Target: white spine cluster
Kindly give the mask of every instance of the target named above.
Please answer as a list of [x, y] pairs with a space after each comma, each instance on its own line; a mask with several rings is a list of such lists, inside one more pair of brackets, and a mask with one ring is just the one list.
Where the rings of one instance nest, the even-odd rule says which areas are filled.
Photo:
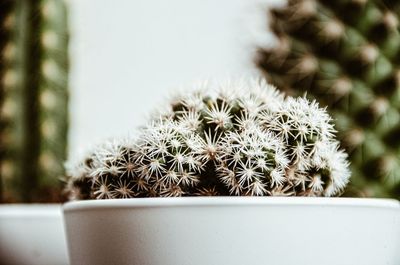
[[[178, 122], [167, 120], [154, 123], [143, 130], [139, 143], [135, 159], [137, 166], [137, 177], [143, 182], [149, 184], [145, 187], [137, 187], [141, 192], [145, 192], [150, 188], [155, 195], [162, 196], [181, 196], [186, 194], [186, 191], [194, 187], [200, 181], [199, 177], [204, 164], [198, 153], [202, 140], [191, 128], [193, 125], [185, 119]], [[193, 117], [186, 116], [190, 121]]]
[[111, 139], [95, 147], [83, 160], [71, 167], [67, 167], [67, 172], [70, 177], [67, 185], [67, 189], [70, 199], [100, 199], [129, 198], [136, 197], [137, 193], [134, 190], [134, 184], [137, 180], [136, 169], [136, 164], [134, 160], [134, 154], [136, 154], [136, 149], [131, 143], [132, 139]]
[[[167, 107], [165, 112], [161, 113], [142, 131], [138, 140], [133, 142], [110, 142], [97, 149], [90, 159], [91, 163], [81, 163], [71, 175], [70, 190], [84, 190], [79, 192], [74, 191], [75, 197], [100, 199], [157, 196], [235, 195], [240, 196], [330, 196], [338, 194], [346, 185], [350, 176], [346, 154], [339, 150], [330, 116], [315, 101], [311, 102], [304, 98], [285, 97], [274, 88], [263, 80], [250, 80], [252, 81], [220, 84], [214, 93], [205, 90], [203, 84], [201, 89], [175, 97]], [[82, 189], [82, 179], [91, 185]]]
[[216, 171], [219, 178], [229, 189], [229, 192], [234, 195], [244, 195], [259, 196], [271, 194], [270, 190], [281, 186], [286, 182], [285, 171], [289, 162], [284, 151], [284, 145], [279, 138], [269, 132], [264, 131], [256, 125], [247, 128], [240, 132], [229, 132], [220, 143], [221, 149], [221, 156], [217, 164]]

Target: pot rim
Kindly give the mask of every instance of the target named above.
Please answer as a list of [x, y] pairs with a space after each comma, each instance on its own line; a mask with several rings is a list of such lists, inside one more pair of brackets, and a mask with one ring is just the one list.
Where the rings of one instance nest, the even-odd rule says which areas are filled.
[[342, 197], [338, 198], [314, 197], [240, 197], [229, 196], [223, 197], [216, 196], [206, 197], [199, 196], [197, 197], [172, 197], [164, 198], [160, 197], [146, 198], [113, 199], [97, 200], [84, 200], [67, 202], [63, 206], [64, 212], [78, 211], [82, 210], [97, 209], [126, 208], [138, 208], [149, 207], [153, 208], [158, 207], [193, 206], [252, 206], [256, 205], [273, 206], [329, 206], [352, 207], [386, 208], [400, 210], [400, 202], [395, 199], [365, 198], [346, 198]]
[[0, 204], [0, 218], [25, 218], [42, 217], [57, 218], [61, 215], [62, 209], [62, 203], [45, 203], [41, 204], [37, 203], [22, 203], [18, 204]]

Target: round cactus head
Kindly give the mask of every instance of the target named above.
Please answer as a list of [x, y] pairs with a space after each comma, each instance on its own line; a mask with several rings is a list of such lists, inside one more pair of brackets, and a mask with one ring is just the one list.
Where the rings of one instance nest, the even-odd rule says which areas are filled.
[[286, 97], [263, 80], [253, 80], [246, 82], [228, 82], [177, 96], [143, 128], [135, 141], [129, 141], [109, 143], [93, 152], [71, 175], [68, 187], [82, 198], [113, 198], [167, 196], [310, 196], [330, 196], [339, 194], [345, 187], [350, 176], [346, 154], [339, 150], [330, 116], [315, 102], [311, 102], [304, 98]]

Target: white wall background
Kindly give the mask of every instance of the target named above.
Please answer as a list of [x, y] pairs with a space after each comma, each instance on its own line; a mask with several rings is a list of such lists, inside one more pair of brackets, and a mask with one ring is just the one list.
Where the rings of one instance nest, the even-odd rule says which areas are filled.
[[71, 95], [70, 104], [71, 118], [69, 137], [69, 157], [73, 157], [95, 142], [106, 137], [124, 135], [145, 121], [146, 114], [165, 98], [176, 87], [189, 84], [194, 81], [206, 78], [218, 79], [256, 73], [253, 63], [254, 51], [256, 46], [270, 43], [271, 36], [267, 31], [266, 9], [268, 5], [279, 3], [280, 0], [128, 0], [68, 0], [70, 7], [70, 18], [71, 40], [70, 44], [71, 72], [70, 79]]

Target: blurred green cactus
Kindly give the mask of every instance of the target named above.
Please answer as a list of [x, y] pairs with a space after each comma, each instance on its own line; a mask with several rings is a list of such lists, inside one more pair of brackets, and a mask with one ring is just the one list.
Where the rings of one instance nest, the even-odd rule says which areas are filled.
[[271, 27], [277, 37], [278, 44], [273, 47], [262, 48], [257, 59], [257, 65], [262, 69], [269, 80], [293, 94], [306, 94], [311, 98], [317, 99], [321, 104], [326, 106], [334, 118], [342, 145], [350, 153], [352, 180], [346, 195], [377, 197], [389, 197], [400, 198], [400, 43], [399, 22], [400, 0], [379, 0], [289, 0], [285, 7], [271, 11]]
[[63, 173], [63, 162], [66, 156], [67, 110], [67, 82], [68, 62], [67, 49], [68, 41], [66, 7], [63, 0], [5, 0], [0, 3], [0, 58], [0, 113], [1, 133], [0, 158], [1, 196], [0, 201], [6, 202], [59, 201], [61, 197], [61, 184], [59, 178]]

